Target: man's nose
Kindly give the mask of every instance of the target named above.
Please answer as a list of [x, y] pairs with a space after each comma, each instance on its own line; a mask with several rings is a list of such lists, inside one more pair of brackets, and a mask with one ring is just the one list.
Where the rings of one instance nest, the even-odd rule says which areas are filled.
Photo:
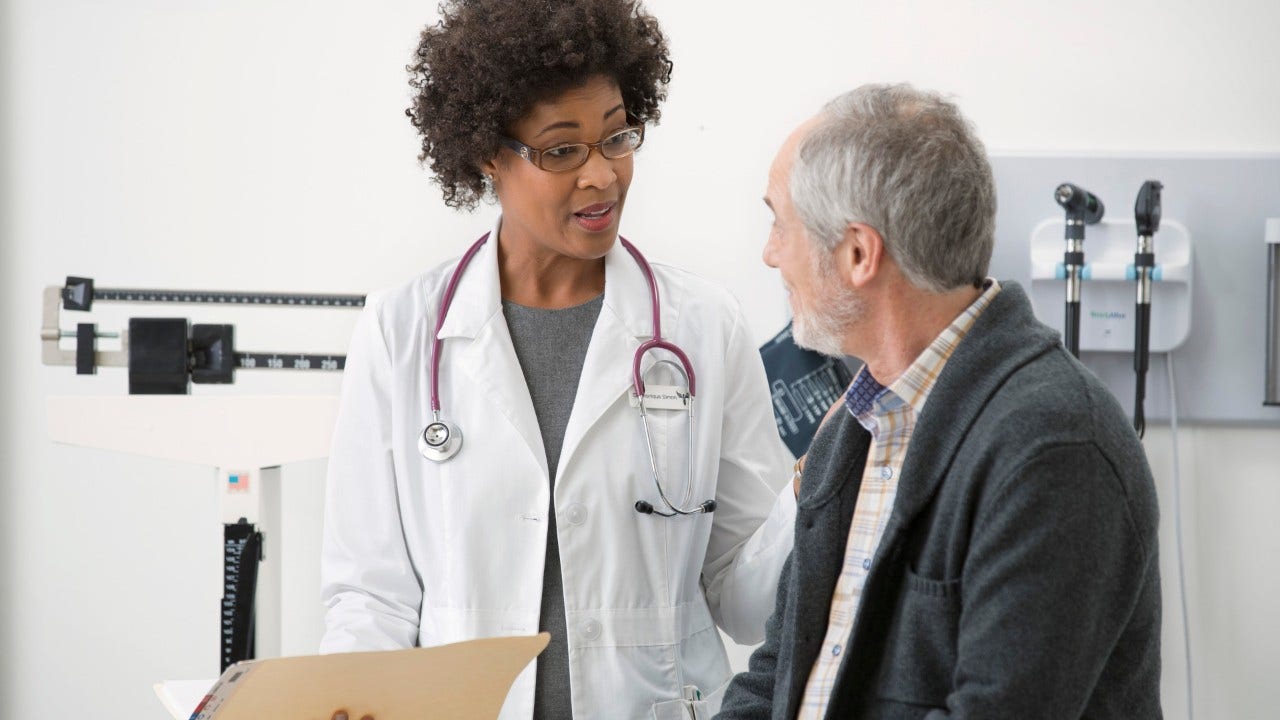
[[772, 234], [762, 250], [762, 261], [768, 266], [774, 268], [778, 268], [776, 243]]

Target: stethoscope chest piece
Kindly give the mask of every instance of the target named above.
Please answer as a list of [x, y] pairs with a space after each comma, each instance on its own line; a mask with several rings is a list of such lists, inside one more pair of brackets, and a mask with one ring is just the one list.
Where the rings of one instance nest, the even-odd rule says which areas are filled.
[[423, 457], [434, 462], [443, 462], [448, 460], [458, 453], [462, 444], [462, 434], [459, 428], [454, 424], [437, 419], [427, 425], [418, 438], [418, 448]]

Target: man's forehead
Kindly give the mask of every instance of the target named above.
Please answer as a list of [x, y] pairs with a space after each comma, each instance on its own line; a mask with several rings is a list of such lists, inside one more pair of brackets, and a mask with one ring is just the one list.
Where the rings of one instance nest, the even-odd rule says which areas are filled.
[[825, 116], [822, 112], [809, 118], [796, 127], [788, 137], [786, 143], [794, 152], [808, 135], [824, 120]]
[[769, 174], [769, 190], [775, 190], [775, 185], [784, 182], [789, 175], [791, 167], [794, 163], [795, 156], [801, 143], [821, 119], [821, 114], [808, 119], [796, 128], [786, 137], [778, 151], [771, 166]]

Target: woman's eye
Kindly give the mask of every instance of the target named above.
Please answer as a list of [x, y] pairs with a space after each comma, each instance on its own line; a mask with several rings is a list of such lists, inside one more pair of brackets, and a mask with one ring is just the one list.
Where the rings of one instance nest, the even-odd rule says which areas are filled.
[[635, 131], [629, 130], [625, 130], [611, 136], [605, 140], [605, 145], [611, 147], [619, 147], [628, 146], [634, 144], [633, 136]]
[[566, 145], [547, 149], [544, 154], [553, 158], [561, 159], [570, 157], [576, 154], [579, 150], [579, 146], [573, 145]]

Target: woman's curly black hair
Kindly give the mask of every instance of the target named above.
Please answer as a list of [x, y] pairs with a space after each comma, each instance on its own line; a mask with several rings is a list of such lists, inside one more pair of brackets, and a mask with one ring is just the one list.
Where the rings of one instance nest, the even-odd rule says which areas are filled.
[[428, 162], [448, 206], [474, 210], [487, 189], [480, 165], [497, 153], [501, 136], [537, 102], [551, 98], [595, 75], [606, 75], [618, 83], [626, 110], [633, 122], [657, 122], [672, 68], [667, 42], [656, 20], [632, 0], [449, 0], [440, 7], [440, 21], [422, 31], [414, 62], [407, 67], [415, 96], [406, 113], [422, 137], [420, 161]]

